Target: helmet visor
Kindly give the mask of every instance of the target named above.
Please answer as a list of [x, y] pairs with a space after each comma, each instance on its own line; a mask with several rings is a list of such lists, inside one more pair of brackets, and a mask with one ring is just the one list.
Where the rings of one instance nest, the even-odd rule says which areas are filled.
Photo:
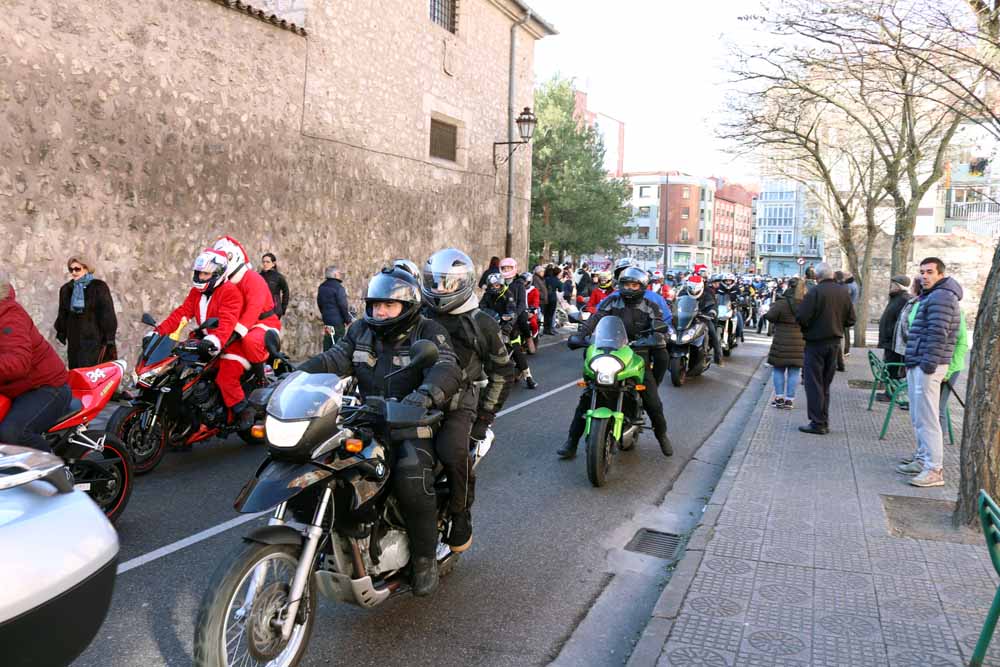
[[383, 272], [373, 277], [369, 282], [366, 297], [366, 301], [397, 301], [408, 304], [420, 303], [421, 297], [418, 287], [413, 283], [395, 276], [391, 273]]
[[453, 249], [449, 249], [435, 254], [429, 259], [424, 268], [422, 276], [424, 292], [433, 295], [449, 295], [471, 288], [474, 281], [474, 268], [471, 261], [465, 254]]

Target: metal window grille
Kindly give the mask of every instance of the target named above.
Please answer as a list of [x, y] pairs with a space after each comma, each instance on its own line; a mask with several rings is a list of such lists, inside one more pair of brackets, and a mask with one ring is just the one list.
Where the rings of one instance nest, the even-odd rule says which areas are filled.
[[453, 33], [457, 33], [457, 12], [458, 0], [430, 0], [430, 19], [442, 27]]
[[457, 126], [440, 121], [431, 119], [430, 147], [430, 155], [433, 157], [451, 161], [453, 162], [457, 161]]

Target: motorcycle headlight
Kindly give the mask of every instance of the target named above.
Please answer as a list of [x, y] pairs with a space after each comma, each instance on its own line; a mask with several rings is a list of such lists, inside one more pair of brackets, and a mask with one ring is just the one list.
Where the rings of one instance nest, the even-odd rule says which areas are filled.
[[597, 379], [597, 383], [601, 385], [609, 385], [614, 384], [617, 373], [623, 369], [623, 365], [620, 360], [610, 355], [604, 355], [594, 358], [590, 363], [590, 368], [595, 374]]
[[288, 422], [283, 422], [269, 415], [265, 419], [265, 431], [267, 440], [270, 445], [280, 448], [291, 448], [297, 445], [306, 431], [310, 423], [310, 420], [300, 420]]
[[680, 341], [682, 343], [686, 343], [690, 342], [694, 338], [697, 331], [694, 327], [686, 330], [681, 336]]

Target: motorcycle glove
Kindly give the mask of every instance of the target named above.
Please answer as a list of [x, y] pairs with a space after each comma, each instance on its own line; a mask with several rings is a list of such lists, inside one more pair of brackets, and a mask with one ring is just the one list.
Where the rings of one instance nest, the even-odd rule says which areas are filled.
[[489, 419], [477, 418], [472, 427], [470, 435], [472, 439], [479, 440], [485, 439], [487, 431], [491, 423]]
[[426, 410], [431, 408], [433, 405], [433, 401], [430, 396], [420, 391], [413, 391], [401, 400], [401, 404], [420, 407]]
[[211, 359], [218, 351], [215, 345], [211, 340], [203, 339], [198, 342], [197, 350], [199, 355], [202, 360], [207, 361]]

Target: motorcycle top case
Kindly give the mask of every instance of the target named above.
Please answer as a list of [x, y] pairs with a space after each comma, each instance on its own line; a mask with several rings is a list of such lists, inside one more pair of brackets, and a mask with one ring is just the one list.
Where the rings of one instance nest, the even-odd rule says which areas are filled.
[[343, 402], [343, 380], [336, 374], [311, 374], [298, 371], [288, 376], [275, 390], [268, 401], [265, 430], [269, 454], [277, 460], [297, 462], [310, 461], [312, 451], [321, 444], [338, 433], [338, 419]]

